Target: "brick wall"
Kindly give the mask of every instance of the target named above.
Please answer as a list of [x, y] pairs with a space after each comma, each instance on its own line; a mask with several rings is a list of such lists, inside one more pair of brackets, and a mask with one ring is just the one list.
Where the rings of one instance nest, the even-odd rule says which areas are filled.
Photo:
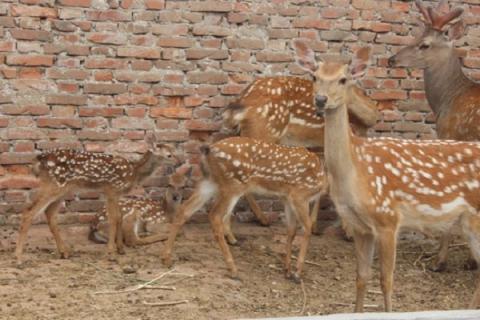
[[[145, 152], [146, 148], [143, 138], [146, 130], [155, 130], [161, 139], [177, 143], [194, 164], [197, 160], [198, 141], [219, 138], [221, 109], [251, 81], [259, 75], [302, 74], [295, 62], [290, 40], [298, 37], [307, 38], [320, 57], [338, 58], [365, 44], [372, 45], [375, 53], [374, 64], [363, 84], [374, 99], [382, 100], [386, 108], [376, 129], [378, 133], [414, 137], [433, 136], [432, 119], [422, 91], [421, 72], [386, 68], [386, 60], [393, 51], [412, 40], [411, 29], [418, 29], [414, 24], [417, 13], [411, 2], [378, 0], [321, 0], [189, 1], [137, 0], [1, 0], [0, 8], [0, 223], [14, 223], [36, 193], [37, 182], [31, 174], [30, 164], [34, 155], [41, 150], [57, 147], [74, 147], [94, 151], [122, 152], [129, 156]], [[480, 0], [452, 1], [464, 7], [468, 34], [456, 44], [469, 49], [464, 63], [473, 77], [480, 78]], [[84, 221], [103, 203], [96, 193], [88, 192], [73, 196], [66, 203], [64, 221]], [[160, 175], [151, 179], [146, 184], [162, 188], [167, 181]]]

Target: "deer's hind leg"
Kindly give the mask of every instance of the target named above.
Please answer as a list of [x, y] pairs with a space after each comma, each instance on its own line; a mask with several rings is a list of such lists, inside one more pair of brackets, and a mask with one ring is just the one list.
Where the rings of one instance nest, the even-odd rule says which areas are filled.
[[64, 191], [60, 188], [49, 184], [41, 184], [40, 188], [39, 188], [42, 193], [36, 201], [33, 204], [30, 209], [26, 211], [22, 214], [19, 231], [18, 238], [16, 246], [15, 254], [17, 262], [20, 265], [22, 262], [23, 254], [23, 250], [27, 239], [28, 231], [31, 226], [34, 216], [40, 212], [45, 210], [54, 202], [60, 198], [69, 191], [64, 188]]

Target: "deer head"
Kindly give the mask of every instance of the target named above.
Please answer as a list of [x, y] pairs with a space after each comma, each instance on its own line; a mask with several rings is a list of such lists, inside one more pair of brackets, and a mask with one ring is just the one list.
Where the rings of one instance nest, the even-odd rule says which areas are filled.
[[391, 67], [398, 66], [421, 68], [425, 68], [437, 62], [442, 63], [440, 62], [445, 60], [438, 57], [447, 57], [452, 53], [453, 41], [461, 37], [464, 32], [464, 25], [462, 19], [456, 22], [449, 28], [445, 28], [448, 24], [460, 16], [463, 12], [463, 8], [456, 8], [449, 11], [447, 1], [441, 1], [437, 8], [425, 7], [420, 0], [416, 0], [415, 2], [423, 17], [424, 29], [422, 34], [416, 38], [413, 44], [402, 49], [395, 55], [390, 58], [388, 62]]
[[317, 105], [317, 113], [322, 114], [323, 109], [334, 109], [343, 105], [347, 105], [350, 98], [350, 93], [356, 79], [360, 78], [365, 72], [370, 52], [370, 48], [363, 48], [357, 51], [355, 56], [349, 65], [332, 62], [327, 63], [320, 61], [316, 62], [313, 50], [307, 46], [303, 41], [295, 41], [294, 46], [297, 52], [297, 61], [307, 72], [311, 73], [314, 79], [315, 104]]

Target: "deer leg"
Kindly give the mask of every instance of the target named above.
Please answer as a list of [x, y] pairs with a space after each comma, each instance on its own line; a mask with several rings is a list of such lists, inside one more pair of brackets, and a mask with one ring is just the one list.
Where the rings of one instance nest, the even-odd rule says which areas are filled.
[[447, 262], [448, 250], [451, 238], [451, 235], [448, 231], [447, 233], [443, 235], [440, 241], [440, 248], [435, 265], [432, 269], [432, 271], [437, 272], [442, 272], [446, 270]]
[[381, 230], [378, 235], [379, 243], [379, 254], [381, 274], [381, 284], [382, 290], [384, 297], [384, 306], [386, 312], [392, 312], [392, 303], [393, 277], [395, 267], [396, 251], [396, 234], [395, 230], [388, 229], [386, 230]]
[[231, 229], [231, 225], [233, 217], [231, 214], [228, 214], [224, 216], [223, 221], [224, 229], [226, 237], [227, 243], [233, 246], [238, 244], [238, 241], [234, 235]]
[[353, 235], [354, 239], [355, 249], [357, 264], [356, 287], [356, 297], [355, 312], [363, 312], [364, 300], [366, 293], [366, 286], [371, 275], [371, 264], [372, 264], [375, 246], [375, 239], [372, 234], [362, 233], [354, 230]]
[[285, 264], [286, 278], [293, 278], [291, 267], [291, 259], [293, 242], [296, 235], [297, 227], [297, 220], [293, 212], [289, 203], [284, 204], [285, 209], [287, 229], [287, 240], [286, 245]]
[[52, 202], [56, 200], [56, 196], [47, 190], [40, 198], [36, 200], [32, 207], [27, 211], [22, 214], [17, 243], [15, 252], [17, 263], [19, 266], [22, 262], [23, 250], [27, 237], [28, 231], [32, 223], [33, 218], [37, 213], [46, 209]]
[[134, 247], [138, 244], [140, 238], [138, 234], [139, 230], [138, 229], [137, 215], [136, 214], [135, 209], [132, 209], [122, 217], [119, 218], [122, 220], [122, 229], [124, 244], [130, 247]]
[[222, 217], [226, 214], [228, 215], [231, 210], [232, 210], [238, 199], [239, 198], [234, 196], [223, 194], [225, 195], [220, 194], [214, 206], [210, 212], [208, 216], [216, 239], [219, 245], [230, 273], [231, 278], [238, 279], [238, 271], [228, 245], [225, 239], [224, 226]]
[[199, 183], [194, 192], [187, 201], [186, 201], [180, 206], [176, 212], [171, 225], [167, 240], [165, 244], [164, 249], [162, 255], [162, 261], [164, 265], [168, 266], [172, 265], [171, 255], [176, 238], [178, 233], [187, 220], [209, 200], [213, 194], [213, 192], [208, 194], [204, 191], [202, 187], [202, 183]]
[[67, 248], [61, 237], [58, 227], [57, 223], [57, 219], [56, 219], [59, 208], [62, 202], [62, 199], [59, 199], [50, 204], [45, 211], [46, 216], [49, 227], [54, 237], [61, 258], [65, 259], [69, 257], [69, 253]]
[[123, 244], [122, 225], [122, 219], [119, 206], [119, 198], [117, 194], [112, 191], [106, 192], [107, 198], [107, 216], [109, 224], [109, 233], [107, 247], [107, 252], [110, 257], [117, 251], [120, 254], [124, 254]]
[[312, 233], [316, 234], [317, 232], [317, 228], [316, 230], [317, 225], [318, 215], [320, 207], [320, 201], [321, 197], [317, 197], [319, 198], [314, 201], [314, 204], [310, 213], [310, 216], [312, 228]]
[[308, 248], [311, 235], [312, 225], [310, 218], [309, 211], [309, 202], [305, 199], [299, 198], [301, 199], [293, 199], [293, 207], [297, 217], [302, 224], [304, 233], [299, 252], [296, 267], [296, 271], [293, 275], [295, 281], [299, 282], [300, 280], [301, 273], [303, 270], [304, 263]]
[[245, 197], [252, 211], [262, 226], [269, 226], [271, 222], [269, 220], [262, 210], [258, 205], [255, 199], [251, 194], [246, 194]]

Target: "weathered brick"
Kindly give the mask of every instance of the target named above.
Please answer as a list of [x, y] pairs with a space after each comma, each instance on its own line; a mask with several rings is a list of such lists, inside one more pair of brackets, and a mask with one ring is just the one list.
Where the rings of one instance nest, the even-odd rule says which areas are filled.
[[97, 21], [113, 21], [120, 22], [131, 21], [132, 17], [131, 13], [123, 12], [119, 10], [103, 10], [99, 11], [93, 10], [95, 11], [88, 11], [86, 16], [88, 20]]
[[221, 125], [220, 123], [213, 123], [208, 121], [202, 120], [189, 120], [185, 121], [185, 128], [189, 130], [200, 131], [216, 131], [220, 129]]
[[125, 34], [119, 33], [92, 33], [87, 36], [87, 40], [88, 40], [95, 43], [108, 44], [112, 44], [116, 45], [125, 44], [127, 43], [127, 37]]
[[291, 53], [287, 53], [271, 51], [264, 50], [257, 53], [256, 54], [257, 61], [262, 62], [289, 62], [294, 61], [293, 55]]
[[222, 60], [227, 59], [229, 55], [227, 50], [208, 49], [198, 48], [190, 48], [192, 49], [188, 49], [184, 52], [186, 53], [186, 58], [190, 60], [197, 60], [201, 59], [208, 58], [216, 60]]
[[313, 28], [323, 30], [330, 30], [332, 27], [332, 22], [328, 20], [323, 19], [314, 17], [301, 17], [303, 18], [298, 18], [293, 20], [293, 27], [298, 28]]
[[217, 84], [223, 84], [228, 82], [228, 76], [226, 73], [213, 71], [206, 71], [204, 72], [189, 72], [187, 75], [187, 80], [189, 83], [196, 84], [200, 83]]
[[116, 118], [112, 119], [112, 127], [114, 128], [125, 129], [153, 129], [154, 125], [153, 121], [152, 121], [148, 119], [138, 119], [126, 117], [118, 117], [120, 118]]
[[156, 108], [151, 108], [150, 111], [150, 116], [155, 118], [158, 117], [174, 118], [179, 119], [190, 119], [192, 116], [192, 109], [179, 107], [160, 107]]
[[230, 28], [220, 26], [206, 25], [195, 25], [192, 31], [193, 35], [204, 36], [209, 35], [214, 36], [225, 37], [233, 34]]
[[52, 66], [53, 64], [53, 56], [45, 55], [8, 55], [7, 58], [6, 63], [9, 65], [32, 66]]
[[47, 104], [56, 105], [85, 105], [87, 102], [87, 97], [83, 96], [67, 95], [50, 95], [46, 96], [46, 102]]
[[77, 118], [48, 118], [44, 117], [42, 118], [38, 118], [36, 122], [37, 122], [37, 126], [40, 128], [44, 127], [51, 128], [82, 128], [83, 126], [82, 120]]
[[37, 30], [15, 29], [11, 29], [10, 32], [13, 38], [14, 38], [18, 40], [32, 40], [45, 41], [49, 41], [51, 38], [51, 33], [47, 31], [41, 30]]
[[[0, 178], [0, 190], [11, 189], [28, 189], [37, 188], [39, 185], [39, 180], [32, 176], [15, 175], [11, 176], [8, 176]], [[1, 163], [1, 158], [0, 161]]]
[[233, 10], [233, 4], [232, 2], [224, 1], [216, 1], [209, 0], [205, 1], [199, 1], [189, 2], [191, 11], [208, 12], [228, 12]]
[[165, 8], [165, 0], [145, 0], [145, 5], [148, 10], [161, 10]]
[[25, 17], [26, 16], [35, 17], [54, 18], [58, 16], [57, 9], [38, 6], [30, 6], [16, 5], [12, 5], [11, 8], [11, 12], [12, 16], [21, 16]]
[[264, 41], [260, 39], [250, 38], [227, 38], [227, 44], [228, 48], [232, 48], [251, 49], [264, 49], [265, 47]]
[[187, 35], [189, 30], [189, 28], [187, 24], [155, 24], [150, 27], [150, 31], [154, 34], [167, 35], [171, 36], [174, 35]]
[[79, 7], [84, 7], [86, 8], [91, 6], [92, 4], [92, 0], [58, 0], [59, 4], [64, 6]]
[[158, 46], [163, 47], [186, 48], [191, 47], [193, 46], [195, 42], [193, 39], [185, 37], [179, 37], [173, 36], [171, 37], [160, 37], [157, 42]]
[[6, 115], [44, 115], [48, 114], [50, 110], [48, 106], [46, 105], [19, 105], [15, 104], [17, 105], [5, 105], [0, 107], [1, 112]]
[[87, 58], [87, 59], [84, 64], [85, 68], [92, 69], [123, 69], [127, 68], [128, 64], [128, 61], [120, 59], [104, 58]]
[[99, 83], [87, 83], [85, 84], [84, 85], [84, 93], [101, 94], [105, 95], [118, 94], [123, 93], [127, 91], [127, 87], [125, 84], [111, 83], [113, 84]]
[[136, 47], [119, 47], [117, 51], [117, 56], [122, 57], [131, 57], [149, 59], [159, 59], [160, 57], [160, 50], [156, 48]]

